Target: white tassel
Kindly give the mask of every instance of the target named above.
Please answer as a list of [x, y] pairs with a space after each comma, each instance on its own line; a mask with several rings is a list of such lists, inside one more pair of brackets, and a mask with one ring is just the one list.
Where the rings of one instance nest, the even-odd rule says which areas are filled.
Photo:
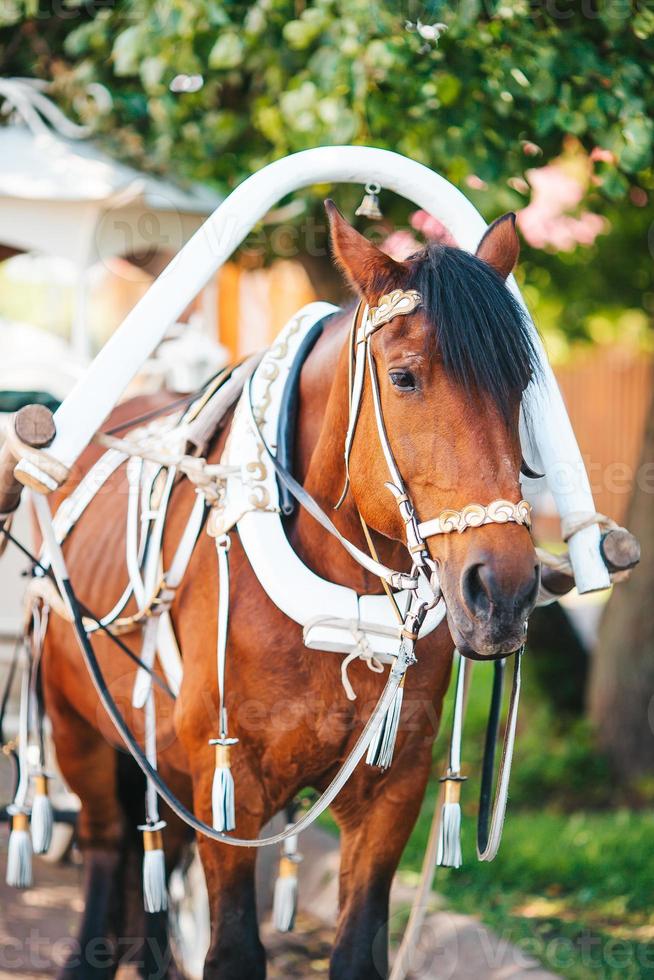
[[297, 908], [298, 887], [297, 870], [297, 861], [290, 857], [283, 856], [280, 860], [278, 874], [275, 884], [273, 902], [273, 925], [278, 932], [283, 933], [293, 931]]
[[32, 884], [32, 844], [29, 832], [29, 818], [27, 812], [23, 810], [17, 810], [12, 807], [10, 811], [12, 818], [12, 826], [8, 846], [6, 877], [7, 886], [19, 888], [29, 888]]
[[445, 801], [442, 805], [437, 856], [437, 865], [459, 869], [462, 863], [462, 855], [460, 837], [461, 821], [460, 792], [462, 777], [445, 776], [443, 781], [445, 782]]
[[230, 761], [230, 747], [239, 741], [234, 738], [211, 739], [210, 744], [215, 745], [216, 752], [215, 767], [212, 788], [212, 824], [214, 829], [220, 832], [235, 830], [235, 790]]
[[49, 850], [52, 839], [54, 821], [52, 804], [48, 792], [48, 777], [42, 773], [35, 776], [35, 790], [31, 813], [31, 835], [34, 854], [45, 854]]
[[369, 746], [366, 759], [367, 764], [378, 767], [384, 770], [389, 768], [392, 762], [399, 725], [403, 700], [404, 676], [395, 693], [393, 700], [389, 706], [383, 720]]
[[166, 878], [165, 855], [163, 848], [162, 830], [165, 826], [165, 822], [161, 821], [153, 825], [143, 825], [139, 828], [143, 833], [144, 854], [143, 863], [143, 885], [144, 907], [146, 912], [153, 913], [165, 911], [168, 907]]
[[272, 917], [274, 928], [281, 933], [293, 931], [297, 912], [298, 894], [298, 866], [302, 859], [297, 849], [297, 835], [293, 835], [284, 841], [282, 853], [280, 858], [277, 878], [274, 887]]

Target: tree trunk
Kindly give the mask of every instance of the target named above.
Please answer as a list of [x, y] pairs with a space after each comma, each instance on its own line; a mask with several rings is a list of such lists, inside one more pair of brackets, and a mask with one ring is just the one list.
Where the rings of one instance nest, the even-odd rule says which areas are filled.
[[640, 464], [636, 476], [627, 525], [640, 541], [642, 549], [641, 563], [633, 571], [629, 580], [616, 586], [602, 619], [597, 649], [593, 658], [588, 693], [588, 710], [600, 743], [611, 759], [619, 779], [625, 779], [654, 772], [654, 398], [648, 416]]

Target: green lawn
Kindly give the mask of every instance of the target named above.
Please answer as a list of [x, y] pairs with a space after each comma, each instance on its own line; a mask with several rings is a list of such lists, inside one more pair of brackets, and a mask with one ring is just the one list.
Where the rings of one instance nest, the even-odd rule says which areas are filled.
[[[590, 978], [654, 978], [654, 914], [651, 903], [654, 892], [654, 815], [620, 810], [606, 813], [578, 812], [568, 814], [519, 808], [508, 815], [501, 851], [491, 864], [476, 861], [474, 817], [465, 818], [463, 836], [464, 866], [459, 870], [438, 869], [436, 887], [453, 909], [480, 917], [504, 938], [524, 948], [552, 970], [574, 980]], [[418, 872], [431, 815], [427, 808], [409, 843], [402, 866], [405, 871]]]
[[[516, 943], [556, 972], [572, 980], [623, 978], [654, 978], [654, 806], [629, 811], [616, 793], [605, 761], [596, 752], [584, 722], [570, 719], [557, 723], [541, 694], [530, 681], [528, 655], [524, 663], [526, 680], [507, 817], [500, 853], [493, 863], [478, 863], [475, 848], [479, 764], [492, 669], [485, 665], [475, 668], [464, 743], [464, 757], [470, 778], [462, 790], [464, 866], [459, 870], [438, 869], [435, 887], [456, 910], [477, 916], [507, 940]], [[428, 792], [421, 816], [403, 856], [401, 872], [409, 878], [419, 872], [437, 791], [435, 781]], [[435, 750], [435, 773], [442, 771], [443, 737]]]
[[[554, 972], [572, 980], [654, 980], [654, 809], [651, 786], [640, 786], [627, 792], [617, 792], [606, 762], [596, 750], [584, 720], [557, 716], [536, 684], [528, 653], [524, 662], [524, 688], [507, 816], [500, 852], [493, 863], [478, 863], [475, 850], [478, 779], [492, 672], [490, 665], [475, 665], [464, 738], [464, 768], [469, 778], [462, 789], [464, 866], [459, 870], [438, 869], [435, 886], [452, 909], [478, 917], [506, 940], [518, 945]], [[403, 856], [400, 873], [408, 881], [418, 878], [443, 765], [450, 710], [448, 702], [443, 728], [434, 751], [434, 778], [428, 790], [421, 815]], [[628, 809], [628, 800], [639, 799], [639, 809]]]

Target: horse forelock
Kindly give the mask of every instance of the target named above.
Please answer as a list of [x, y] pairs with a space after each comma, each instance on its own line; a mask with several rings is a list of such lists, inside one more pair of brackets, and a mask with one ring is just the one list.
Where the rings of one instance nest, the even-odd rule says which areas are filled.
[[487, 263], [466, 251], [446, 245], [430, 245], [402, 263], [405, 274], [403, 282], [392, 285], [417, 290], [423, 298], [421, 313], [426, 319], [446, 373], [469, 393], [481, 392], [489, 396], [503, 417], [508, 419], [515, 405], [515, 400], [539, 371], [539, 361], [531, 326], [524, 310], [498, 273]]

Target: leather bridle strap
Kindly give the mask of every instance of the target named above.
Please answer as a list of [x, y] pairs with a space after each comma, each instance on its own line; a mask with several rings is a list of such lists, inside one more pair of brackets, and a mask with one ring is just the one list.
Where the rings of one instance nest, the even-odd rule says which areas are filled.
[[360, 325], [367, 315], [368, 306], [360, 302], [353, 317], [348, 340], [348, 426], [345, 439], [344, 457], [345, 469], [345, 480], [341, 495], [334, 509], [338, 510], [344, 501], [350, 487], [349, 464], [349, 458], [361, 401], [365, 371], [365, 359], [359, 356], [359, 348], [357, 344], [357, 336]]
[[246, 392], [251, 423], [279, 479], [307, 512], [326, 530], [335, 537], [355, 561], [369, 572], [384, 580], [391, 586], [399, 590], [417, 588], [417, 576], [393, 570], [374, 559], [344, 537], [315, 499], [306, 490], [278, 461], [268, 445], [257, 421], [252, 403], [250, 385], [248, 381]]
[[[80, 606], [69, 579], [62, 550], [53, 533], [51, 516], [45, 496], [34, 493], [32, 497], [40, 528], [51, 559], [51, 567], [62, 595], [69, 606], [76, 635], [87, 668], [99, 698], [126, 747], [143, 772], [154, 785], [159, 795], [180, 818], [195, 831], [209, 838], [232, 846], [257, 848], [280, 843], [306, 829], [333, 801], [354, 771], [381, 726], [409, 665], [415, 661], [413, 650], [416, 641], [403, 636], [400, 646], [381, 696], [355, 744], [338, 772], [323, 794], [299, 821], [277, 834], [265, 838], [249, 839], [235, 837], [216, 830], [197, 817], [179, 800], [161, 778], [157, 770], [152, 766], [119, 710], [107, 685], [90, 640], [85, 630]], [[416, 621], [424, 611], [424, 604], [416, 597], [406, 619], [407, 624]]]
[[425, 570], [428, 577], [434, 573], [434, 565], [429, 558], [425, 542], [419, 531], [419, 527], [415, 512], [399, 469], [393, 455], [384, 421], [377, 372], [369, 341], [365, 340], [366, 355], [373, 397], [374, 410], [379, 440], [391, 479], [391, 481], [384, 484], [393, 494], [405, 527], [406, 545], [414, 563]]
[[480, 861], [490, 862], [495, 858], [500, 845], [506, 810], [521, 687], [521, 662], [524, 646], [514, 656], [512, 689], [494, 800], [491, 806], [495, 753], [501, 709], [505, 663], [504, 659], [496, 661], [490, 707], [485, 739], [477, 833], [477, 854]]
[[502, 524], [512, 522], [530, 526], [531, 507], [527, 501], [521, 499], [517, 504], [501, 498], [486, 505], [471, 503], [459, 511], [448, 508], [435, 518], [419, 522], [399, 468], [393, 454], [384, 419], [377, 371], [371, 344], [371, 336], [394, 317], [411, 313], [421, 304], [421, 296], [415, 291], [396, 290], [387, 296], [382, 297], [378, 307], [372, 308], [360, 304], [354, 316], [350, 342], [355, 352], [355, 371], [350, 384], [349, 419], [345, 442], [346, 483], [338, 507], [344, 499], [350, 483], [349, 460], [360, 410], [367, 366], [371, 385], [374, 411], [379, 440], [391, 479], [385, 484], [394, 496], [405, 527], [406, 544], [415, 565], [430, 573], [434, 574], [434, 564], [429, 555], [426, 540], [434, 536], [492, 523]]

